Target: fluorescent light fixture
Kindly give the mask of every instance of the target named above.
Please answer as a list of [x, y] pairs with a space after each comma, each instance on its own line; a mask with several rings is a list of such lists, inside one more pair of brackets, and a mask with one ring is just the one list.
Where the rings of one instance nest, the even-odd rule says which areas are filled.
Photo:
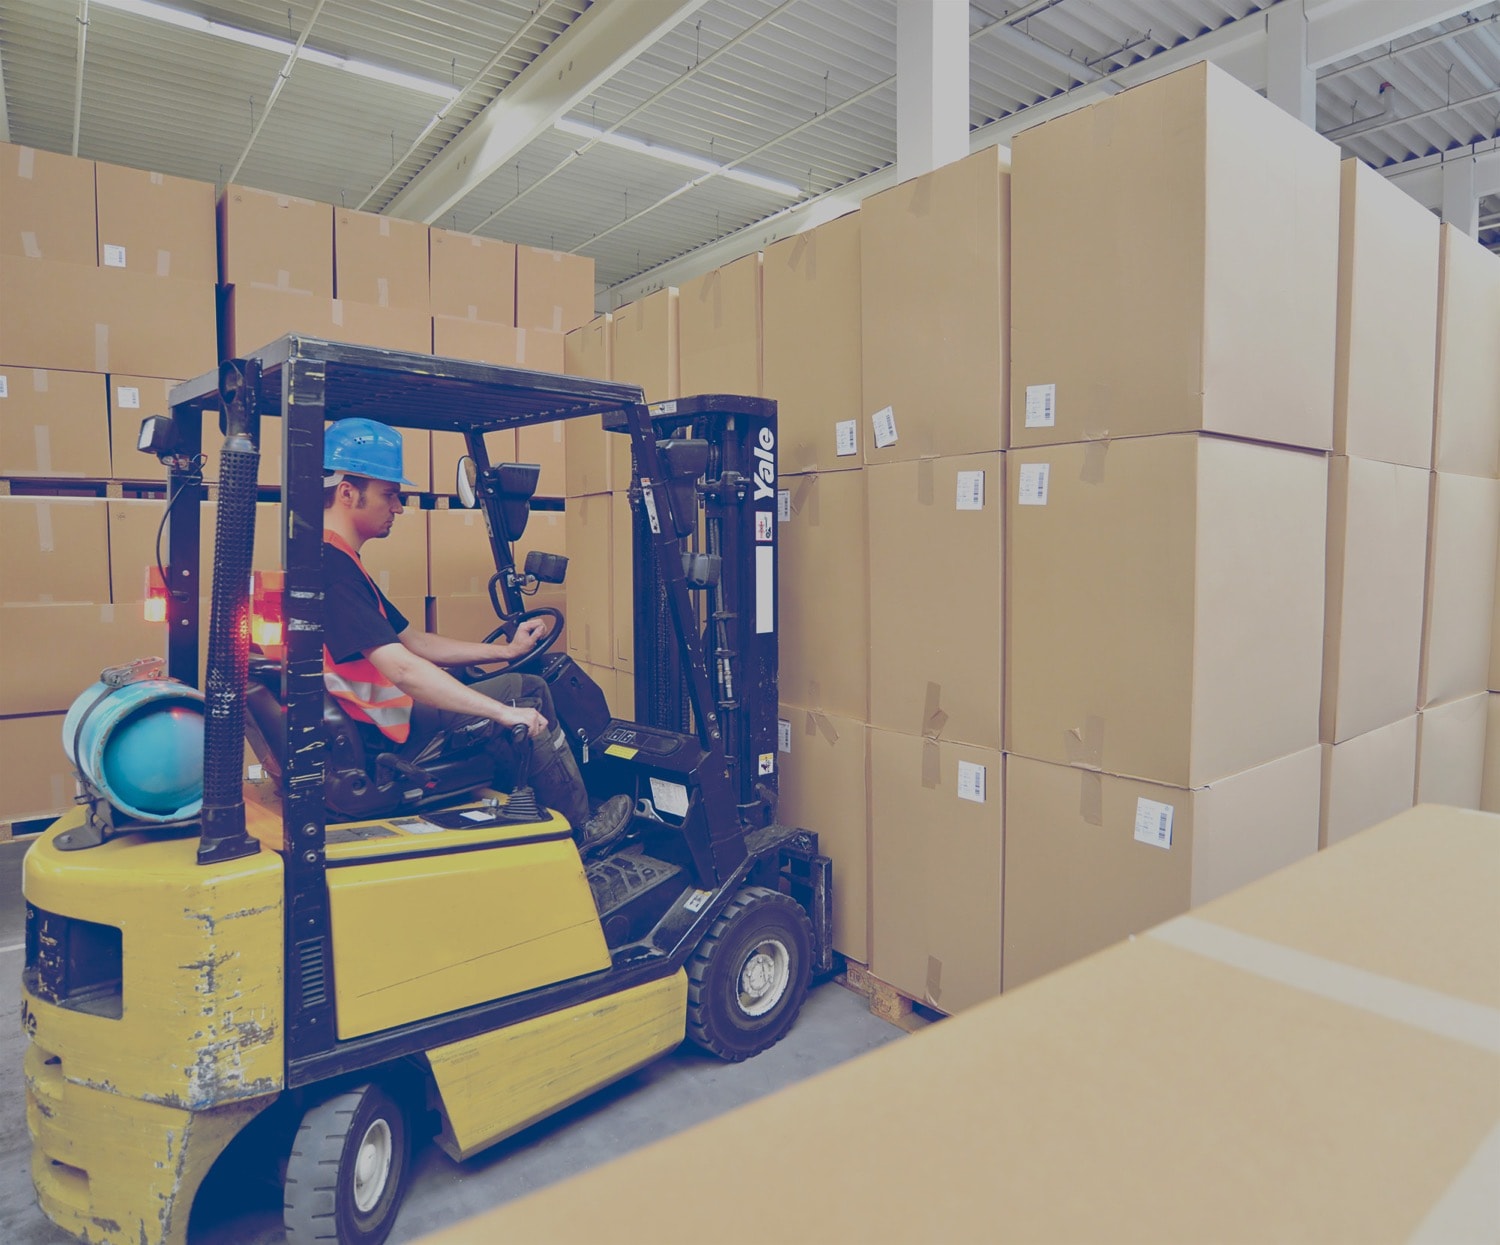
[[561, 117], [553, 125], [561, 132], [598, 141], [617, 148], [653, 157], [672, 164], [702, 173], [721, 176], [734, 181], [791, 198], [799, 198], [803, 192], [795, 185], [713, 162], [707, 159], [657, 145], [647, 140], [636, 138], [617, 132], [608, 132], [598, 127]]
[[[93, 0], [94, 4], [172, 25], [187, 30], [217, 37], [284, 56], [291, 55], [295, 42], [254, 32], [213, 20], [150, 0]], [[346, 71], [366, 78], [385, 82], [451, 102], [460, 93], [454, 87], [416, 76], [324, 52], [304, 44], [298, 59]]]

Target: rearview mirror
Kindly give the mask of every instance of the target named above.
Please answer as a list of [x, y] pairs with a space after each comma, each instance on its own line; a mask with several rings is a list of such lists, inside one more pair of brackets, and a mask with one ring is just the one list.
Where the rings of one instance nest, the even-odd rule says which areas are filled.
[[459, 460], [457, 471], [456, 492], [463, 507], [472, 509], [477, 507], [477, 465], [472, 457], [465, 455]]

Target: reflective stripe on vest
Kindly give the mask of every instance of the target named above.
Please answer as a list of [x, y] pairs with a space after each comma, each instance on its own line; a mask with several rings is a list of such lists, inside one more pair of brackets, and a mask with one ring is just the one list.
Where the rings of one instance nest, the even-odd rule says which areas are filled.
[[[373, 725], [396, 744], [404, 743], [409, 738], [413, 700], [392, 683], [363, 655], [346, 662], [337, 662], [325, 642], [324, 649], [324, 680], [326, 688], [340, 703], [350, 717]], [[324, 531], [325, 542], [349, 555], [370, 584], [382, 617], [387, 617], [383, 601], [376, 585], [365, 569], [357, 553], [336, 533]]]

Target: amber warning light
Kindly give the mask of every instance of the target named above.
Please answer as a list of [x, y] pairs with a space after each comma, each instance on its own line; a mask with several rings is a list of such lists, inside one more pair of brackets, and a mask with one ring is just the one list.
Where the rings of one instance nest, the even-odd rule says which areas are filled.
[[285, 655], [283, 594], [284, 571], [255, 571], [252, 583], [251, 641], [270, 660], [282, 660]]
[[143, 607], [144, 619], [148, 622], [165, 622], [167, 618], [167, 590], [161, 569], [153, 565], [146, 568], [146, 583]]

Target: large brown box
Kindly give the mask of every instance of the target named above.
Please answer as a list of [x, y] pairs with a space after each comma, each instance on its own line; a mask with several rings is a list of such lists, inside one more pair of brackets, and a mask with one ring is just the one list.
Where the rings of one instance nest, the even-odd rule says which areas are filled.
[[820, 854], [829, 857], [833, 865], [833, 945], [838, 952], [862, 964], [869, 964], [869, 727], [858, 721], [782, 703], [779, 710], [777, 820], [818, 833]]
[[480, 595], [446, 595], [432, 598], [432, 628], [436, 633], [449, 638], [478, 642], [483, 640], [500, 624], [488, 594]]
[[1314, 449], [1331, 447], [1338, 264], [1339, 148], [1206, 61], [1017, 134], [1012, 149], [1015, 185], [1012, 272], [1011, 446], [1203, 429]]
[[109, 563], [104, 500], [89, 498], [0, 496], [0, 604], [101, 603], [109, 601]]
[[522, 245], [517, 245], [516, 251], [515, 296], [515, 324], [525, 328], [536, 328], [565, 333], [588, 322], [595, 314], [595, 264], [592, 258]]
[[1005, 797], [1000, 752], [871, 728], [869, 732], [870, 765], [870, 968], [873, 975], [911, 997], [951, 1015], [998, 994], [1001, 988], [1002, 872], [1005, 850]]
[[566, 470], [565, 425], [562, 420], [517, 428], [516, 433], [516, 461], [537, 464], [540, 468], [536, 497], [560, 497], [564, 495], [566, 484]]
[[[999, 750], [1002, 745], [1003, 690], [1002, 671], [1004, 469], [1001, 453], [878, 464], [866, 469], [869, 564], [869, 722], [890, 731], [933, 736]], [[892, 586], [905, 584], [901, 604], [890, 595]]]
[[429, 284], [429, 232], [427, 224], [366, 212], [338, 208], [334, 214], [334, 296], [340, 300], [423, 313], [424, 317], [431, 315]]
[[231, 184], [221, 196], [218, 207], [220, 260], [219, 277], [222, 284], [301, 293], [331, 300], [334, 294], [333, 209], [331, 205]]
[[1415, 803], [1440, 804], [1473, 809], [1480, 807], [1483, 792], [1486, 738], [1490, 695], [1487, 691], [1424, 708], [1418, 715]]
[[614, 311], [613, 380], [640, 386], [649, 404], [681, 397], [679, 355], [679, 290], [669, 286]]
[[1325, 849], [1412, 806], [1415, 799], [1418, 715], [1413, 715], [1335, 744], [1324, 743], [1319, 846]]
[[495, 570], [484, 514], [478, 510], [451, 508], [425, 512], [428, 523], [429, 551], [429, 584], [427, 594], [440, 599], [455, 596], [487, 596], [489, 581]]
[[1500, 481], [1437, 471], [1433, 475], [1419, 704], [1424, 707], [1487, 690], [1490, 670], [1497, 557], [1500, 552]]
[[792, 703], [861, 721], [868, 719], [869, 703], [870, 584], [867, 547], [866, 472], [835, 472], [804, 475], [787, 480], [786, 502], [779, 525], [778, 637], [781, 699]]
[[246, 354], [262, 348], [285, 334], [293, 333], [399, 351], [431, 354], [433, 324], [425, 310], [388, 307], [261, 287], [237, 286], [229, 294], [226, 313], [226, 349], [236, 354]]
[[1002, 149], [992, 147], [866, 199], [860, 209], [862, 444], [865, 463], [994, 451], [1006, 447], [1010, 349], [1011, 177]]
[[166, 635], [162, 624], [145, 622], [139, 605], [81, 604], [0, 604], [0, 715], [64, 712], [82, 691], [98, 680], [101, 670], [148, 656], [165, 656]]
[[513, 325], [445, 316], [433, 316], [433, 354], [440, 356], [477, 361], [544, 372], [558, 373], [563, 370], [563, 335], [545, 330], [518, 328]]
[[634, 659], [636, 594], [635, 575], [634, 517], [628, 491], [617, 490], [611, 494], [611, 538], [612, 556], [611, 581], [612, 603], [612, 666], [621, 672], [632, 673], [636, 668]]
[[367, 541], [359, 553], [366, 570], [386, 596], [398, 601], [427, 596], [429, 573], [428, 565], [429, 553], [428, 520], [432, 512], [411, 508], [398, 517], [389, 535], [384, 538]]
[[1011, 451], [1007, 456], [1006, 741], [1008, 751], [1056, 763], [1082, 765], [1180, 787], [1199, 787], [1317, 743], [1323, 642], [1327, 469], [1322, 455], [1199, 434], [1178, 434]]
[[62, 734], [64, 714], [0, 718], [0, 755], [6, 758], [5, 780], [0, 786], [0, 822], [18, 821], [55, 815], [72, 808], [76, 784], [73, 769], [63, 749]]
[[96, 266], [95, 166], [93, 161], [0, 142], [0, 255], [50, 260]]
[[763, 254], [763, 395], [778, 401], [778, 455], [782, 474], [857, 468], [863, 464], [860, 430], [861, 382], [860, 213], [850, 214], [769, 246]]
[[[419, 486], [441, 495], [454, 495], [457, 490], [457, 471], [459, 462], [467, 455], [467, 443], [463, 434], [449, 431], [435, 431], [431, 435], [430, 485], [422, 482], [408, 470], [408, 477], [419, 482]], [[486, 453], [491, 464], [518, 461], [516, 451], [516, 434], [513, 428], [485, 434]]]
[[[165, 531], [161, 526], [166, 501], [154, 499], [110, 499], [106, 505], [109, 548], [109, 598], [115, 605], [138, 605], [145, 600], [147, 579], [157, 560], [157, 538], [160, 531], [160, 553], [163, 570], [170, 566], [170, 523]], [[259, 502], [255, 511], [252, 568], [257, 571], [282, 568], [280, 516], [281, 508], [277, 503]], [[211, 591], [213, 559], [217, 528], [217, 504], [212, 500], [200, 505], [198, 574], [202, 599], [207, 600]], [[209, 615], [206, 610], [200, 617], [205, 631]]]
[[1500, 350], [1500, 258], [1451, 224], [1441, 225], [1441, 281], [1439, 291], [1436, 400], [1432, 466], [1436, 471], [1500, 478]]
[[1434, 382], [1438, 295], [1438, 219], [1421, 204], [1360, 160], [1344, 160], [1341, 171], [1337, 358], [1335, 381], [1334, 449], [1337, 453], [1423, 468], [1432, 466], [1431, 398]]
[[104, 376], [97, 374], [0, 365], [0, 476], [56, 478], [78, 477], [102, 479], [110, 476], [109, 421]]
[[608, 667], [614, 667], [613, 595], [612, 578], [613, 551], [611, 535], [614, 503], [611, 494], [568, 499], [566, 514], [566, 545], [569, 567], [566, 585], [568, 606], [567, 652], [577, 660]]
[[212, 283], [146, 275], [120, 269], [0, 256], [0, 357], [18, 365], [59, 370], [124, 373], [143, 376], [192, 377], [217, 367], [218, 350], [215, 288]]
[[516, 247], [512, 243], [444, 229], [433, 226], [429, 235], [430, 300], [432, 316], [451, 316], [510, 325], [516, 324]]
[[1488, 699], [1484, 771], [1480, 807], [1487, 812], [1500, 813], [1500, 693], [1491, 692]]
[[213, 284], [218, 277], [218, 243], [214, 184], [99, 162], [96, 166], [99, 266], [125, 268], [134, 272]]
[[1318, 744], [1191, 791], [1007, 754], [1004, 988], [1010, 990], [1318, 851], [1322, 753]]
[[[631, 474], [631, 444], [629, 436], [603, 431], [601, 416], [592, 416], [567, 421], [565, 432], [566, 496], [582, 496], [629, 487]], [[608, 312], [565, 336], [563, 370], [567, 375], [613, 381], [614, 316]]]
[[[126, 480], [164, 480], [168, 470], [156, 457], [137, 448], [142, 422], [150, 416], [170, 416], [170, 390], [181, 381], [176, 379], [119, 375], [104, 377], [108, 393], [111, 470], [111, 478]], [[217, 448], [221, 437], [214, 418], [210, 415], [204, 417], [202, 438], [205, 451], [213, 451], [215, 468], [210, 478], [217, 479]], [[279, 474], [273, 482], [265, 472], [266, 447], [263, 443], [261, 480], [267, 483], [279, 483]], [[279, 420], [269, 427], [279, 428]]]
[[1335, 454], [1329, 461], [1327, 584], [1320, 738], [1326, 743], [1338, 743], [1409, 716], [1416, 710], [1426, 561], [1430, 472], [1419, 468]]
[[679, 302], [680, 381], [683, 394], [724, 393], [758, 396], [762, 393], [762, 309], [761, 256], [758, 251], [688, 281], [680, 287]]

